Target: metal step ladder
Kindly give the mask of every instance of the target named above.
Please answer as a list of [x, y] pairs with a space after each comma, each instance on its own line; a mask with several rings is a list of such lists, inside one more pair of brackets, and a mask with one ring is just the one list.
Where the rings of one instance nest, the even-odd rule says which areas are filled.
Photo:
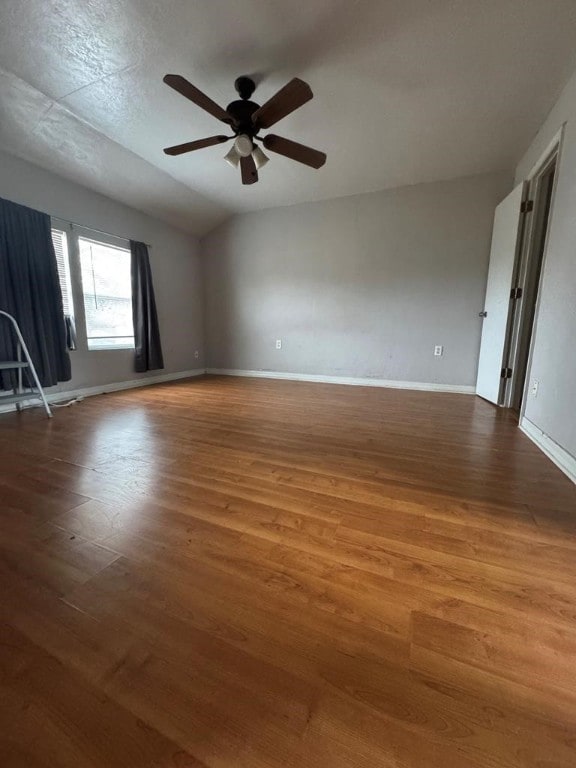
[[[10, 324], [12, 330], [16, 337], [17, 361], [0, 361], [0, 371], [7, 370], [17, 370], [17, 385], [12, 394], [4, 395], [0, 394], [0, 405], [15, 404], [18, 411], [22, 411], [22, 402], [37, 399], [41, 401], [48, 417], [52, 419], [52, 414], [27, 347], [15, 318], [7, 312], [0, 310], [0, 319], [5, 318]], [[23, 385], [23, 370], [28, 371], [34, 382], [35, 386], [25, 391]]]

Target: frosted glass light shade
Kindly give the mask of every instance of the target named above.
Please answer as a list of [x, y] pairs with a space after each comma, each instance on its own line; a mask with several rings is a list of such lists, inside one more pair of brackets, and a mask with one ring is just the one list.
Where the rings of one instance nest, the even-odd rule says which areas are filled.
[[254, 159], [257, 170], [261, 169], [265, 165], [269, 162], [269, 159], [261, 149], [259, 146], [255, 146], [252, 155], [253, 159]]
[[237, 152], [240, 157], [248, 157], [252, 152], [254, 148], [253, 144], [250, 138], [246, 134], [241, 134], [235, 139], [234, 146]]
[[224, 158], [226, 162], [234, 168], [238, 168], [240, 161], [240, 156], [237, 151], [234, 144]]

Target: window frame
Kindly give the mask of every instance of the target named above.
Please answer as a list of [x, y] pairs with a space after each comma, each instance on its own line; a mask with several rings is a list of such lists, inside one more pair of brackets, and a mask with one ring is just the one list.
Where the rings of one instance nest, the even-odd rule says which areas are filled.
[[[102, 351], [125, 350], [131, 350], [135, 348], [134, 327], [130, 336], [105, 336], [101, 337], [89, 336], [86, 303], [86, 295], [82, 281], [82, 301], [84, 312], [86, 331], [86, 340], [88, 351], [93, 352]], [[76, 238], [81, 277], [83, 281], [80, 247], [81, 241], [114, 249], [123, 252], [129, 260], [130, 258], [130, 250], [129, 241], [124, 240], [110, 236], [105, 236], [98, 233], [88, 232], [84, 233], [78, 228]], [[113, 343], [91, 344], [91, 341], [101, 339], [103, 343], [108, 339], [112, 340], [114, 338], [127, 340], [120, 343]], [[132, 302], [132, 292], [130, 287], [130, 294], [129, 301]]]
[[130, 240], [102, 233], [89, 228], [70, 223], [52, 216], [51, 221], [51, 229], [64, 232], [67, 236], [68, 254], [68, 264], [71, 289], [71, 303], [74, 310], [74, 320], [77, 334], [78, 350], [91, 353], [127, 352], [135, 349], [134, 330], [131, 337], [117, 337], [131, 339], [130, 343], [96, 346], [91, 347], [88, 333], [82, 276], [80, 249], [80, 239], [90, 240], [95, 243], [113, 247], [130, 253]]

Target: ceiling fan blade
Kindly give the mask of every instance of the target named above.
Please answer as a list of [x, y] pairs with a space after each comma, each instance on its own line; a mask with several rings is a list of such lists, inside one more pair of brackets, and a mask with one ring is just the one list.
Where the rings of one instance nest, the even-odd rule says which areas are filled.
[[300, 107], [314, 97], [309, 85], [298, 78], [294, 78], [273, 96], [252, 115], [253, 123], [260, 128], [268, 128]]
[[263, 140], [264, 147], [269, 150], [316, 169], [318, 169], [324, 165], [326, 161], [326, 154], [322, 152], [298, 143], [273, 134], [268, 134]]
[[168, 155], [177, 155], [216, 145], [227, 141], [235, 137], [230, 137], [221, 135], [211, 137], [186, 143], [169, 147], [164, 149], [164, 153]]
[[203, 109], [216, 118], [226, 123], [233, 122], [227, 112], [182, 76], [174, 74], [166, 74], [163, 79], [165, 83], [198, 106]]
[[240, 162], [241, 167], [242, 183], [246, 185], [252, 184], [258, 182], [258, 174], [254, 159], [251, 155], [245, 157], [241, 157]]

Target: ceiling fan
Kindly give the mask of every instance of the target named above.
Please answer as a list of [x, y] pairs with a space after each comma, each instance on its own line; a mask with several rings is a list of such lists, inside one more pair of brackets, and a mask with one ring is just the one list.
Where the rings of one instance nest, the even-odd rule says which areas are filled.
[[325, 153], [276, 135], [269, 134], [262, 138], [258, 136], [260, 130], [269, 128], [310, 100], [313, 94], [308, 84], [297, 78], [292, 79], [262, 106], [250, 100], [256, 86], [252, 79], [244, 76], [236, 79], [235, 88], [241, 99], [229, 103], [226, 111], [183, 77], [175, 74], [168, 74], [162, 79], [166, 84], [222, 122], [227, 124], [233, 132], [232, 136], [218, 135], [166, 148], [164, 152], [169, 155], [178, 155], [219, 144], [234, 139], [234, 145], [225, 157], [226, 161], [234, 167], [240, 166], [243, 185], [258, 182], [258, 170], [268, 162], [268, 158], [256, 142], [261, 141], [264, 148], [316, 169], [322, 167], [326, 161]]

